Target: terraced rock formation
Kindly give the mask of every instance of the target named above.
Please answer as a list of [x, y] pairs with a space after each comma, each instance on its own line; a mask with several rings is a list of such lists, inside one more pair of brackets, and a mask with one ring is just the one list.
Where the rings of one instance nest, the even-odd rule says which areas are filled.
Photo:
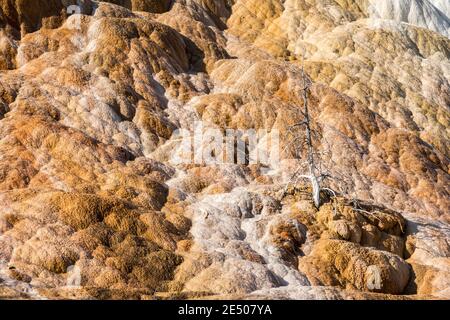
[[[213, 0], [49, 1], [0, 0], [0, 267], [0, 298], [43, 298], [152, 299], [181, 298], [385, 299], [450, 298], [450, 177], [449, 173], [450, 71], [449, 7], [446, 1], [292, 0]], [[182, 146], [179, 131], [194, 132], [199, 121], [209, 128], [264, 130], [266, 140], [276, 131], [280, 134], [281, 160], [275, 163], [174, 162]], [[304, 163], [292, 150], [291, 128], [302, 121], [304, 78], [312, 82], [307, 92], [312, 127], [318, 134], [317, 153], [332, 178], [326, 181], [320, 208], [314, 206], [308, 181], [292, 181], [291, 177]]]

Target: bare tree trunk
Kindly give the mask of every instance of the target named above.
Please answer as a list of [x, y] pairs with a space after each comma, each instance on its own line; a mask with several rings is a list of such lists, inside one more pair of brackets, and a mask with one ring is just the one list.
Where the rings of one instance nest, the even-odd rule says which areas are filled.
[[304, 106], [303, 114], [305, 118], [304, 122], [307, 150], [307, 159], [309, 174], [308, 179], [310, 180], [312, 187], [312, 194], [314, 203], [317, 209], [320, 207], [320, 190], [321, 192], [319, 177], [317, 177], [312, 138], [311, 121], [309, 112], [308, 99], [308, 92], [309, 84], [307, 84], [306, 77], [304, 73], [304, 68], [302, 65], [303, 94], [302, 95]]
[[315, 175], [311, 176], [311, 182], [313, 190], [313, 198], [314, 204], [318, 209], [320, 206], [320, 193], [321, 189], [319, 181]]
[[[326, 149], [323, 144], [327, 142], [322, 140], [320, 142], [315, 140], [320, 139], [320, 134], [318, 130], [314, 128], [309, 110], [309, 98], [308, 96], [311, 85], [310, 79], [306, 76], [304, 69], [304, 53], [302, 57], [301, 75], [302, 87], [298, 88], [297, 81], [295, 84], [294, 90], [303, 103], [303, 108], [295, 108], [295, 113], [300, 113], [303, 118], [301, 122], [297, 122], [290, 126], [288, 130], [293, 136], [285, 148], [295, 145], [294, 153], [296, 159], [304, 159], [306, 152], [306, 159], [299, 164], [287, 183], [284, 191], [282, 197], [286, 195], [291, 181], [295, 184], [301, 179], [308, 180], [311, 184], [312, 189], [311, 196], [316, 208], [320, 208], [321, 204], [320, 196], [322, 191], [330, 193], [333, 198], [336, 199], [336, 192], [330, 188], [324, 187], [326, 179], [340, 180], [333, 176], [326, 166], [324, 167], [325, 160], [324, 157]], [[335, 212], [338, 210], [334, 207]]]
[[[289, 127], [289, 131], [295, 128], [300, 128], [304, 126], [304, 143], [300, 147], [299, 142], [301, 134], [293, 132], [294, 138], [288, 143], [299, 147], [294, 151], [298, 160], [304, 156], [302, 151], [306, 151], [306, 160], [304, 163], [307, 167], [305, 168], [300, 164], [297, 169], [290, 179], [296, 182], [300, 179], [306, 179], [311, 183], [312, 191], [312, 199], [316, 208], [319, 208], [321, 204], [320, 197], [322, 189], [321, 185], [324, 179], [329, 178], [328, 174], [324, 172], [320, 165], [322, 159], [319, 153], [316, 160], [316, 154], [314, 148], [318, 148], [314, 141], [316, 132], [312, 126], [311, 121], [311, 117], [309, 111], [309, 100], [308, 95], [311, 84], [304, 71], [304, 54], [301, 70], [302, 87], [300, 88], [301, 94], [299, 93], [303, 102], [303, 110], [299, 108], [295, 110], [299, 111], [303, 117], [302, 121], [295, 124]], [[286, 195], [290, 182], [288, 182], [283, 193], [283, 197]], [[303, 174], [298, 174], [302, 170], [306, 170]], [[301, 150], [301, 148], [305, 148], [305, 150]], [[299, 89], [296, 86], [296, 91]]]

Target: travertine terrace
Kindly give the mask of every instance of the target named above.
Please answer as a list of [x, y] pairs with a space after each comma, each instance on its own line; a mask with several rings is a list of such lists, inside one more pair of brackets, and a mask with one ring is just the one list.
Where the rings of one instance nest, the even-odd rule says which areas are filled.
[[[0, 0], [0, 235], [0, 298], [49, 299], [85, 298], [106, 299], [225, 298], [296, 299], [450, 299], [450, 9], [448, 0], [181, 0], [84, 1], [66, 0]], [[322, 193], [322, 206], [315, 208], [307, 181], [287, 182], [302, 160], [295, 158], [289, 148], [284, 148], [277, 165], [221, 163], [175, 163], [171, 160], [179, 148], [178, 129], [193, 130], [193, 124], [200, 121], [215, 128], [279, 130], [282, 147], [288, 144], [290, 128], [301, 120], [302, 84], [306, 77], [311, 84], [307, 92], [312, 124], [321, 137], [317, 147], [332, 177], [326, 186], [337, 194]]]

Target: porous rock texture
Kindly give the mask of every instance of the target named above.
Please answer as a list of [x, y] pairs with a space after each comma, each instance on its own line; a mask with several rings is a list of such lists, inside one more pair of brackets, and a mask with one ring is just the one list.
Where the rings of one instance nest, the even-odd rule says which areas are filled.
[[[45, 298], [150, 299], [183, 298], [296, 299], [379, 299], [450, 298], [450, 181], [449, 168], [450, 75], [449, 2], [434, 0], [218, 0], [46, 1], [0, 0], [0, 265], [0, 298]], [[345, 182], [345, 191], [339, 188], [342, 184], [332, 180], [327, 187], [340, 192], [336, 198], [324, 191], [321, 208], [314, 207], [307, 183], [286, 184], [299, 164], [287, 150], [278, 164], [265, 166], [227, 163], [182, 164], [171, 161], [180, 144], [177, 129], [193, 130], [197, 120], [219, 128], [280, 130], [282, 147], [287, 143], [288, 128], [302, 119], [297, 110], [302, 107], [302, 65], [311, 84], [308, 95], [312, 124], [324, 138], [318, 147], [332, 175]]]

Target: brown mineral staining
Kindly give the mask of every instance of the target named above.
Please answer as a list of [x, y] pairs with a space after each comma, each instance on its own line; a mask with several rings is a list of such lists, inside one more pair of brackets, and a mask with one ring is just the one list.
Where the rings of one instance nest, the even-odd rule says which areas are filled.
[[170, 7], [171, 1], [169, 0], [133, 0], [129, 1], [123, 0], [110, 0], [105, 2], [113, 3], [117, 5], [122, 6], [134, 11], [143, 11], [153, 13], [162, 13], [167, 11]]
[[447, 292], [449, 287], [449, 272], [444, 272], [433, 266], [410, 263], [412, 272], [410, 282], [407, 287], [405, 292], [416, 292], [420, 295], [434, 295], [441, 298], [445, 298]]
[[[265, 0], [142, 0], [80, 1], [81, 17], [66, 10], [78, 1], [38, 1], [0, 0], [0, 247], [0, 298], [103, 299], [237, 298], [382, 299], [449, 298], [450, 217], [449, 187], [449, 41], [438, 24], [427, 27], [419, 19], [403, 22], [374, 18], [367, 1], [333, 1]], [[173, 156], [180, 146], [177, 129], [192, 130], [196, 120], [217, 129], [280, 130], [281, 160], [278, 166], [192, 163], [174, 164]], [[321, 206], [317, 209], [311, 199], [311, 187], [302, 180], [285, 185], [302, 160], [292, 159], [294, 148], [283, 148], [291, 141], [290, 126], [302, 122], [302, 65], [311, 84], [307, 94], [312, 126], [320, 138], [316, 150], [333, 177], [326, 186], [338, 193], [334, 198], [329, 190], [321, 193]]]
[[281, 220], [271, 226], [270, 230], [271, 240], [275, 246], [281, 250], [283, 258], [288, 263], [293, 265], [297, 264], [297, 257], [299, 253], [298, 250], [303, 244], [306, 240], [306, 227], [295, 220], [291, 219], [292, 220]]
[[[352, 288], [364, 291], [371, 291], [394, 294], [398, 294], [402, 293], [408, 282], [410, 274], [409, 267], [407, 263], [397, 255], [385, 252], [359, 246], [352, 243], [339, 240], [320, 240], [315, 245], [310, 255], [300, 260], [299, 268], [307, 275], [309, 280], [314, 284], [318, 285], [332, 286], [337, 284], [345, 288]], [[371, 276], [379, 277], [373, 286], [370, 279]], [[372, 276], [371, 272], [380, 273]]]

